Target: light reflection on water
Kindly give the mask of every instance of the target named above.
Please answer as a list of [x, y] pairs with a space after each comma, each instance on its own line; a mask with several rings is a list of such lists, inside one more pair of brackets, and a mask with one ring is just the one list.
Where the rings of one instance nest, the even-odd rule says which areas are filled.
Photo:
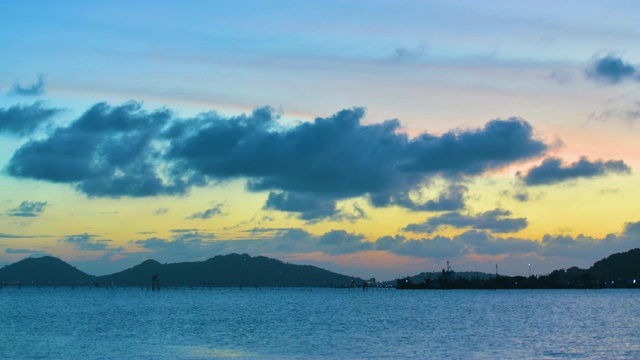
[[506, 358], [640, 358], [640, 290], [528, 290], [506, 291], [401, 291], [390, 289], [369, 290], [300, 288], [282, 289], [166, 289], [157, 293], [134, 288], [6, 288], [0, 290], [0, 358], [154, 358], [231, 359], [296, 358], [474, 358], [483, 359]]

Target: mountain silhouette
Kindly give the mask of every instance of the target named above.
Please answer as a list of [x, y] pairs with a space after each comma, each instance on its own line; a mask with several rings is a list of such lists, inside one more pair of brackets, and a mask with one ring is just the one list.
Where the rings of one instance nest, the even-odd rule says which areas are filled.
[[[205, 261], [162, 264], [154, 260], [147, 260], [136, 266], [114, 274], [96, 277], [85, 273], [57, 258], [49, 256], [38, 258], [26, 258], [0, 269], [0, 284], [9, 285], [80, 285], [103, 286], [150, 286], [153, 276], [158, 276], [160, 287], [195, 286], [214, 286], [218, 287], [247, 286], [294, 287], [305, 286], [350, 286], [354, 284], [361, 285], [364, 281], [358, 278], [339, 274], [313, 266], [288, 264], [278, 260], [262, 256], [252, 257], [246, 254], [217, 255]], [[496, 277], [492, 275], [473, 272], [456, 274], [456, 282], [448, 281], [446, 285], [455, 288], [480, 288], [488, 286], [494, 288], [565, 288], [638, 286], [640, 278], [640, 247], [626, 252], [613, 254], [606, 258], [598, 261], [589, 269], [572, 268], [556, 270], [547, 275], [527, 278], [520, 276], [512, 277], [504, 276]], [[412, 282], [441, 280], [438, 273], [424, 273], [416, 276], [416, 279], [406, 278]]]
[[49, 256], [45, 256], [40, 258], [26, 258], [13, 264], [6, 266], [0, 270], [0, 283], [18, 284], [27, 285], [57, 285], [88, 284], [93, 282], [95, 277], [85, 273], [57, 258]]
[[638, 277], [640, 274], [640, 248], [636, 248], [622, 253], [615, 253], [604, 259], [598, 261], [587, 271], [591, 274], [598, 278], [627, 278]]
[[149, 286], [153, 276], [158, 275], [159, 286], [276, 286], [346, 286], [354, 283], [362, 284], [362, 279], [339, 274], [313, 266], [288, 264], [278, 260], [262, 256], [252, 257], [246, 254], [230, 254], [225, 256], [219, 255], [205, 261], [162, 264], [154, 260], [147, 260], [136, 266], [114, 274], [96, 277], [85, 273], [59, 259], [49, 256], [38, 258], [27, 258], [0, 269], [0, 283], [7, 284], [38, 285], [86, 285], [109, 286]]
[[190, 262], [163, 264], [153, 260], [148, 260], [136, 266], [118, 273], [99, 277], [97, 280], [100, 284], [120, 286], [137, 286], [149, 283], [153, 275], [159, 275], [160, 286], [285, 286], [337, 286], [348, 285], [355, 281], [360, 285], [363, 281], [357, 278], [338, 274], [313, 266], [287, 264], [278, 260], [262, 256], [252, 257], [246, 254], [230, 254], [225, 256], [219, 255], [202, 262]]

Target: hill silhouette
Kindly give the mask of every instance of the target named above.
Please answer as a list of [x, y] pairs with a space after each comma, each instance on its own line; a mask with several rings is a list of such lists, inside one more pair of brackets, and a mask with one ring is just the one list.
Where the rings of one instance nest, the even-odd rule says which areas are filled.
[[598, 261], [587, 271], [597, 278], [605, 279], [606, 278], [631, 278], [636, 277], [640, 280], [640, 259], [640, 247], [626, 252], [613, 254], [606, 258]]
[[11, 284], [36, 285], [60, 285], [89, 284], [93, 282], [95, 277], [85, 273], [57, 258], [49, 256], [45, 256], [40, 258], [26, 258], [13, 264], [6, 266], [0, 270], [0, 283]]
[[137, 286], [149, 283], [152, 275], [159, 275], [160, 286], [326, 286], [345, 286], [351, 284], [353, 280], [359, 284], [363, 281], [357, 278], [338, 274], [313, 266], [288, 264], [278, 260], [262, 256], [252, 257], [246, 254], [230, 254], [225, 256], [219, 255], [202, 262], [190, 262], [163, 264], [153, 260], [148, 260], [134, 267], [115, 274], [98, 277], [97, 282], [101, 284], [120, 286]]
[[287, 286], [346, 286], [354, 283], [361, 284], [364, 280], [353, 277], [339, 274], [313, 266], [288, 264], [278, 260], [262, 256], [252, 257], [246, 254], [230, 254], [225, 256], [219, 255], [205, 261], [162, 264], [154, 260], [147, 260], [136, 266], [114, 274], [96, 277], [85, 273], [59, 259], [48, 256], [40, 258], [27, 258], [0, 269], [0, 283], [7, 284], [38, 285], [86, 285], [109, 286], [149, 286], [153, 275], [159, 275], [159, 286]]
[[575, 267], [564, 269], [555, 270], [547, 275], [526, 277], [522, 276], [513, 276], [494, 275], [474, 273], [467, 273], [459, 274], [452, 271], [442, 271], [441, 275], [433, 276], [438, 273], [425, 273], [412, 277], [406, 277], [396, 280], [396, 287], [400, 289], [547, 289], [592, 288], [640, 288], [640, 249], [636, 248], [623, 253], [617, 253], [598, 261], [588, 269], [582, 269]]
[[[246, 254], [217, 255], [205, 261], [162, 264], [154, 260], [147, 260], [136, 266], [114, 274], [97, 277], [85, 273], [57, 258], [49, 256], [38, 258], [26, 258], [0, 269], [0, 285], [80, 285], [103, 286], [150, 286], [152, 277], [158, 274], [160, 286], [215, 286], [219, 287], [236, 286], [332, 286], [337, 287], [363, 284], [363, 279], [339, 274], [313, 266], [288, 264], [278, 260], [262, 256], [252, 257]], [[492, 288], [589, 288], [612, 287], [640, 287], [640, 248], [621, 253], [617, 253], [596, 262], [588, 269], [573, 268], [556, 270], [547, 275], [526, 277], [520, 276], [511, 277], [473, 272], [461, 273], [448, 272], [436, 273], [425, 273], [401, 279], [406, 288]]]

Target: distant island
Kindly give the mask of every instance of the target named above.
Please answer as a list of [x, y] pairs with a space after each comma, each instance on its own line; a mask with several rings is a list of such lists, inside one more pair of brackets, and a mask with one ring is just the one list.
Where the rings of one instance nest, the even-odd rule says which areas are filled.
[[103, 287], [118, 286], [197, 287], [265, 286], [300, 287], [316, 286], [329, 287], [343, 287], [355, 284], [362, 284], [364, 280], [354, 277], [337, 274], [314, 266], [290, 264], [262, 256], [252, 257], [246, 254], [230, 254], [225, 256], [219, 255], [205, 261], [162, 264], [154, 260], [147, 260], [136, 266], [114, 274], [102, 276], [93, 276], [85, 273], [57, 258], [49, 256], [37, 258], [27, 258], [0, 269], [0, 284], [5, 286], [12, 285], [26, 286], [30, 285], [45, 286], [90, 286]]
[[338, 274], [315, 266], [290, 264], [263, 256], [252, 257], [246, 254], [219, 255], [205, 261], [162, 264], [154, 260], [147, 260], [136, 266], [114, 274], [101, 276], [92, 276], [55, 257], [26, 258], [0, 269], [0, 286], [59, 286], [126, 287], [137, 286], [155, 289], [165, 287], [341, 287], [359, 287], [366, 288], [375, 286], [392, 287], [403, 290], [472, 289], [576, 289], [599, 288], [640, 288], [640, 247], [623, 253], [616, 253], [593, 264], [589, 269], [572, 268], [557, 270], [542, 276], [508, 276], [475, 272], [457, 273], [448, 268], [438, 272], [426, 273], [382, 283], [375, 283], [374, 279], [367, 281], [360, 278]]
[[539, 289], [586, 289], [609, 288], [640, 288], [640, 247], [623, 253], [617, 253], [598, 261], [588, 269], [573, 268], [556, 270], [547, 275], [539, 276], [504, 276], [504, 275], [468, 272], [459, 274], [449, 269], [443, 269], [441, 273], [423, 273], [419, 275], [397, 279], [395, 283], [396, 288], [412, 290], [425, 289]]

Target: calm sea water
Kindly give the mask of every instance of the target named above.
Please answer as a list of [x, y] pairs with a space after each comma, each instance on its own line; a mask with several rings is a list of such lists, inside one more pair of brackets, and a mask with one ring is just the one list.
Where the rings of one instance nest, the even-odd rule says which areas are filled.
[[158, 293], [135, 288], [4, 288], [0, 289], [0, 358], [95, 358], [212, 359], [225, 358], [248, 359], [427, 358], [484, 359], [507, 358], [640, 358], [640, 290], [616, 290], [422, 291], [331, 289], [164, 289]]

